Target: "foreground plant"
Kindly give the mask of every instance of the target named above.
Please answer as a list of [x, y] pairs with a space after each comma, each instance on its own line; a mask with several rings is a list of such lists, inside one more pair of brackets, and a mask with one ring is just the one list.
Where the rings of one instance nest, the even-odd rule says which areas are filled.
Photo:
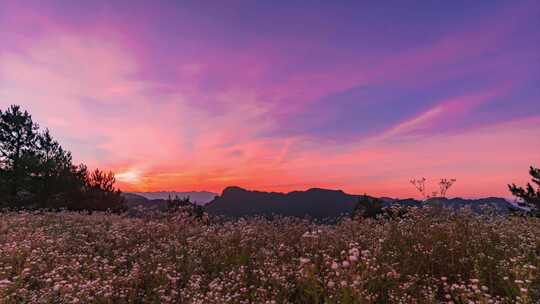
[[458, 213], [427, 207], [422, 209], [410, 209], [403, 217], [392, 219], [344, 219], [336, 225], [321, 225], [298, 219], [284, 218], [269, 220], [258, 218], [207, 224], [179, 212], [151, 218], [131, 218], [103, 213], [84, 215], [76, 213], [0, 213], [0, 303], [539, 303], [540, 299], [540, 219], [523, 217], [481, 217], [465, 211]]

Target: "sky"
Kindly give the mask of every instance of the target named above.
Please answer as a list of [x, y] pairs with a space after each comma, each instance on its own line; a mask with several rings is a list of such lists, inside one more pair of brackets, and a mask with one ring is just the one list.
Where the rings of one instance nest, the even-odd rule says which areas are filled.
[[116, 172], [119, 187], [124, 191], [205, 190], [218, 192], [231, 185], [260, 190], [284, 192], [318, 187], [393, 197], [419, 197], [409, 179], [427, 177], [429, 190], [436, 190], [438, 178], [457, 178], [448, 195], [465, 197], [508, 196], [507, 183], [526, 183], [528, 166], [540, 164], [540, 1], [98, 1], [48, 1], [0, 0], [0, 109], [16, 103], [29, 111], [42, 128], [48, 128], [61, 144], [73, 153], [74, 161]]

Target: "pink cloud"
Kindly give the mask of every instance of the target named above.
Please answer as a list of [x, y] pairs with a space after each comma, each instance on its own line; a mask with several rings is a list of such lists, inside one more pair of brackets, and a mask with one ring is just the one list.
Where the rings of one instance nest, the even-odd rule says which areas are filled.
[[[504, 44], [519, 20], [506, 19], [507, 12], [481, 20], [470, 28], [449, 34], [430, 44], [383, 54], [366, 53], [340, 60], [336, 55], [329, 64], [315, 65], [309, 70], [294, 69], [295, 60], [278, 46], [261, 43], [244, 50], [211, 47], [211, 42], [201, 46], [201, 51], [186, 54], [175, 48], [159, 69], [171, 69], [170, 79], [147, 76], [158, 61], [152, 60], [151, 46], [139, 45], [130, 27], [107, 17], [102, 24], [82, 24], [76, 27], [67, 26], [48, 17], [14, 4], [12, 17], [6, 23], [12, 26], [26, 25], [29, 30], [24, 35], [0, 28], [0, 34], [9, 34], [10, 47], [0, 46], [0, 107], [4, 108], [12, 103], [21, 103], [45, 127], [50, 127], [68, 149], [73, 150], [77, 160], [119, 172], [119, 185], [126, 190], [219, 190], [231, 184], [264, 190], [286, 191], [297, 188], [319, 187], [340, 188], [350, 192], [397, 196], [416, 195], [407, 181], [412, 177], [423, 175], [432, 179], [445, 176], [459, 178], [454, 192], [465, 196], [506, 195], [505, 183], [525, 180], [526, 168], [533, 162], [538, 162], [539, 117], [478, 128], [455, 134], [415, 137], [419, 133], [462, 118], [494, 97], [503, 95], [515, 86], [510, 80], [501, 87], [481, 89], [438, 101], [430, 108], [389, 127], [383, 135], [326, 146], [311, 136], [293, 135], [265, 136], [278, 128], [287, 131], [287, 122], [279, 121], [276, 115], [285, 112], [293, 119], [320, 98], [358, 86], [385, 84], [391, 87], [415, 87], [436, 82], [493, 64], [487, 60], [474, 61], [474, 66], [455, 67], [454, 64], [476, 58], [494, 46]], [[291, 41], [295, 48], [309, 51], [310, 45]], [[279, 67], [290, 66], [290, 73], [280, 73]], [[528, 15], [520, 7], [512, 16]], [[401, 141], [388, 143], [393, 137]]]
[[374, 137], [379, 140], [395, 137], [415, 135], [419, 133], [433, 131], [437, 129], [442, 129], [446, 125], [451, 122], [461, 121], [465, 116], [469, 114], [475, 109], [493, 98], [501, 96], [509, 92], [510, 85], [505, 85], [483, 91], [478, 93], [468, 94], [447, 99], [434, 104], [431, 108], [413, 117], [403, 121], [391, 127], [386, 131]]

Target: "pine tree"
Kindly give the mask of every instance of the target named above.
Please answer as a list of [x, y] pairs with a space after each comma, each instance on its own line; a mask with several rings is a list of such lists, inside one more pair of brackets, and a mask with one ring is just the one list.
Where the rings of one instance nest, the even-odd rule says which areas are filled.
[[12, 105], [5, 111], [0, 111], [0, 165], [1, 181], [4, 187], [2, 192], [4, 195], [3, 200], [13, 203], [19, 203], [22, 194], [31, 190], [24, 186], [30, 185], [32, 167], [35, 166], [36, 139], [38, 135], [37, 131], [38, 127], [32, 120], [31, 115], [26, 111], [22, 111], [20, 106]]
[[540, 216], [540, 169], [535, 167], [531, 166], [529, 172], [530, 176], [531, 174], [533, 184], [536, 184], [537, 189], [535, 190], [533, 185], [531, 183], [527, 183], [526, 189], [519, 187], [514, 184], [508, 185], [509, 189], [513, 195], [521, 199], [520, 205], [531, 209], [532, 212]]
[[116, 212], [124, 211], [124, 199], [121, 195], [120, 191], [114, 187], [115, 181], [114, 173], [110, 172], [104, 172], [98, 169], [88, 173], [85, 166], [79, 174], [86, 175], [82, 177], [85, 182], [83, 188], [83, 197], [79, 201], [79, 205], [71, 208], [77, 210], [94, 210], [103, 211], [110, 210]]
[[33, 122], [27, 111], [22, 111], [20, 106], [12, 105], [5, 111], [0, 111], [0, 207], [27, 208], [50, 208], [54, 209], [65, 208], [73, 210], [109, 210], [122, 211], [124, 201], [119, 190], [114, 188], [115, 178], [112, 172], [106, 173], [97, 169], [90, 173], [85, 165], [73, 165], [71, 153], [63, 149], [59, 143], [53, 138], [48, 129], [40, 133], [38, 125]]
[[58, 205], [63, 198], [61, 195], [68, 191], [71, 185], [70, 180], [77, 179], [72, 162], [72, 157], [70, 152], [64, 150], [57, 141], [52, 138], [47, 128], [43, 133], [39, 134], [37, 141], [38, 151], [37, 149], [38, 163], [35, 174], [36, 180], [37, 178], [35, 191], [40, 199], [40, 207]]

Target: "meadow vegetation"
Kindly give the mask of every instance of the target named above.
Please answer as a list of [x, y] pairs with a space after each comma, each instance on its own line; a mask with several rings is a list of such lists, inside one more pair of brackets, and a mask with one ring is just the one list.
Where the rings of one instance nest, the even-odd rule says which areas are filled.
[[95, 212], [90, 215], [76, 212], [5, 212], [0, 214], [0, 298], [2, 303], [540, 303], [540, 218], [517, 216], [478, 215], [466, 211], [454, 212], [433, 207], [410, 209], [399, 217], [345, 218], [335, 225], [325, 225], [295, 218], [253, 218], [230, 221], [200, 220], [181, 210], [159, 216], [131, 218], [124, 215]]

